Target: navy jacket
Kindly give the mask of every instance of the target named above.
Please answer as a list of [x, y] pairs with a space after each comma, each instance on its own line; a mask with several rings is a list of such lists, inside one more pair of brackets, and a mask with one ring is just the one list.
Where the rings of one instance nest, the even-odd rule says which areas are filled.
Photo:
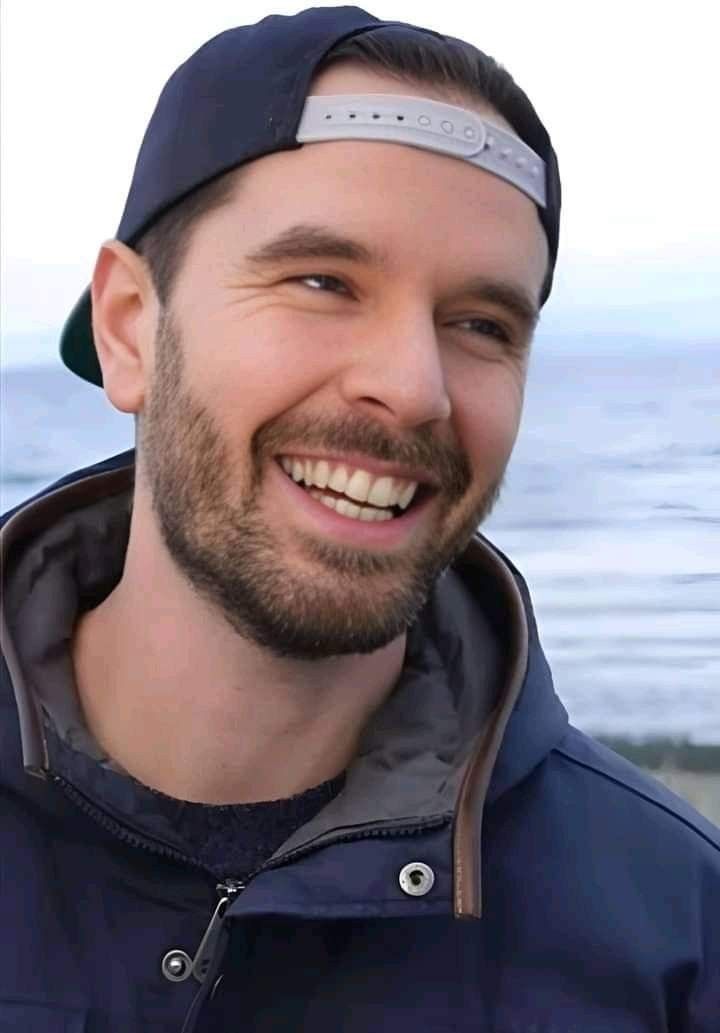
[[509, 560], [480, 535], [438, 585], [409, 637], [406, 664], [398, 686], [368, 725], [342, 792], [242, 884], [229, 877], [222, 885], [178, 841], [171, 802], [129, 778], [101, 753], [83, 723], [74, 690], [68, 644], [78, 609], [98, 604], [119, 580], [127, 539], [134, 456], [132, 451], [66, 477], [8, 515], [3, 526], [3, 660], [0, 693], [0, 1033], [295, 1033], [417, 1033], [720, 1033], [720, 832], [653, 779], [569, 725], [541, 648], [525, 581]]

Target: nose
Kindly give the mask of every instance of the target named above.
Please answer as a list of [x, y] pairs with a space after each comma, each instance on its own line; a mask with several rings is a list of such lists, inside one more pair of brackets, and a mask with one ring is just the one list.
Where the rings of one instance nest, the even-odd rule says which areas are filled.
[[345, 366], [342, 376], [341, 391], [346, 402], [354, 409], [362, 409], [373, 418], [407, 428], [449, 419], [452, 407], [446, 384], [446, 375], [434, 320], [428, 312], [405, 312], [401, 314], [379, 316], [376, 323], [371, 326], [365, 324], [352, 351], [351, 361]]

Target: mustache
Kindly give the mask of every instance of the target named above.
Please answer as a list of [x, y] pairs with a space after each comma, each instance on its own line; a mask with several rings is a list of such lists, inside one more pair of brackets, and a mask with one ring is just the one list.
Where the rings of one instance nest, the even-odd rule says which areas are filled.
[[400, 439], [390, 437], [384, 427], [371, 420], [356, 416], [336, 419], [298, 414], [277, 419], [259, 428], [253, 437], [251, 448], [256, 478], [260, 478], [263, 462], [274, 455], [297, 447], [300, 443], [316, 451], [359, 452], [381, 461], [398, 463], [425, 471], [451, 502], [462, 497], [471, 485], [472, 469], [468, 458], [462, 451], [438, 440], [429, 426], [422, 427], [413, 433], [412, 438]]

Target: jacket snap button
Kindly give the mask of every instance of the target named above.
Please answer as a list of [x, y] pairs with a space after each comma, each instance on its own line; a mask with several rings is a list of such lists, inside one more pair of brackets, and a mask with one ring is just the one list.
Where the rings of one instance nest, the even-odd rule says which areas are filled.
[[192, 960], [186, 952], [179, 949], [174, 949], [167, 952], [167, 954], [163, 957], [161, 965], [162, 972], [165, 978], [173, 982], [180, 982], [185, 980], [189, 977], [192, 967]]
[[428, 893], [434, 884], [435, 878], [433, 870], [423, 862], [411, 862], [402, 868], [399, 875], [399, 883], [402, 890], [407, 894], [413, 896], [422, 896]]

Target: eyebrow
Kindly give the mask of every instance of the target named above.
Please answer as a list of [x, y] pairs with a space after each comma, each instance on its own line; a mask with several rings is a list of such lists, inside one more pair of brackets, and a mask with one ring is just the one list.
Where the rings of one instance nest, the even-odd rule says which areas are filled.
[[[381, 249], [373, 247], [325, 227], [313, 224], [297, 224], [285, 230], [245, 256], [251, 265], [268, 265], [283, 261], [313, 259], [336, 259], [374, 266], [381, 268], [389, 264], [386, 253]], [[462, 283], [456, 293], [481, 302], [488, 302], [498, 305], [511, 313], [528, 332], [534, 330], [539, 318], [539, 310], [526, 289], [509, 281], [479, 275]]]
[[355, 240], [318, 225], [297, 224], [284, 231], [247, 255], [246, 260], [253, 264], [266, 264], [285, 260], [315, 258], [326, 258], [343, 259], [360, 263], [379, 266], [387, 264], [386, 255], [378, 249], [371, 248]]

